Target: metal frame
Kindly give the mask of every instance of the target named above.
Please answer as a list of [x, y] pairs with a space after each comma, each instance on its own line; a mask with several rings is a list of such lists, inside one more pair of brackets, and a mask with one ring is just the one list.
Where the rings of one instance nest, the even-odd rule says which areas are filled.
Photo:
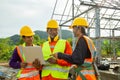
[[[120, 1], [112, 0], [56, 0], [54, 8], [51, 19], [55, 19], [59, 22], [60, 28], [60, 30], [65, 27], [66, 27], [70, 26], [73, 19], [80, 16], [80, 17], [84, 17], [88, 20], [89, 24], [90, 22], [88, 30], [86, 31], [88, 31], [88, 35], [93, 38], [96, 40], [96, 46], [98, 50], [98, 53], [100, 53], [100, 47], [101, 49], [100, 43], [101, 39], [106, 39], [104, 38], [111, 39], [119, 39], [120, 41], [119, 35], [120, 37], [120, 33], [116, 35], [115, 32], [118, 31], [120, 32], [120, 8], [119, 4], [120, 6]], [[107, 36], [100, 36], [102, 35], [102, 31], [106, 32], [107, 34]], [[63, 10], [58, 11], [56, 11], [60, 9], [63, 8]], [[96, 34], [93, 36], [91, 36], [92, 34], [92, 32], [94, 32], [93, 34]], [[59, 4], [62, 3], [62, 5]], [[83, 9], [84, 8], [86, 9]], [[57, 18], [58, 17], [60, 18]]]

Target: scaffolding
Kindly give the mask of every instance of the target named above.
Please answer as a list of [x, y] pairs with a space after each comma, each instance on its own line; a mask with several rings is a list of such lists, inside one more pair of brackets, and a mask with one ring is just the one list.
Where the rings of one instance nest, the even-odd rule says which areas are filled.
[[[78, 17], [82, 17], [86, 18], [89, 24], [89, 28], [87, 29], [87, 33], [91, 38], [95, 39], [95, 44], [99, 55], [101, 52], [101, 40], [104, 39], [111, 39], [115, 40], [116, 39], [120, 40], [120, 0], [56, 0], [53, 11], [51, 18], [52, 19], [56, 19], [59, 23], [60, 27], [60, 31], [65, 28], [65, 29], [69, 29], [66, 27], [70, 26], [74, 18]], [[62, 37], [61, 34], [60, 37]]]

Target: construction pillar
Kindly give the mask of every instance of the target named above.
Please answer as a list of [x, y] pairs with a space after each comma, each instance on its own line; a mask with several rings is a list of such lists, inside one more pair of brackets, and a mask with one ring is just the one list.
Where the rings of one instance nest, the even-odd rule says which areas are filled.
[[101, 57], [100, 53], [101, 55], [101, 46], [100, 33], [100, 9], [97, 5], [95, 8], [95, 36], [96, 38], [95, 43], [97, 51], [98, 61], [100, 61]]
[[[74, 51], [75, 45], [75, 40], [76, 40], [73, 33], [71, 34], [73, 34], [72, 37], [72, 48]], [[72, 17], [74, 20], [74, 0], [72, 0]]]

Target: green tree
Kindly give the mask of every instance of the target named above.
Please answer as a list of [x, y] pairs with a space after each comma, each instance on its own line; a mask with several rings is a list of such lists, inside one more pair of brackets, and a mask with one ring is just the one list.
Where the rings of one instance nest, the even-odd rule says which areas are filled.
[[3, 61], [8, 61], [10, 59], [12, 52], [14, 48], [14, 45], [10, 45], [11, 40], [9, 39], [11, 38], [5, 38], [7, 39], [2, 39], [0, 42], [0, 59]]
[[120, 56], [120, 42], [117, 40], [112, 40], [107, 39], [103, 40], [101, 49], [102, 55], [107, 55], [114, 56], [115, 53], [116, 56]]
[[44, 41], [47, 41], [44, 39], [42, 39], [38, 36], [40, 35], [35, 34], [37, 35], [34, 35], [34, 42], [33, 43], [37, 45], [41, 45]]
[[115, 40], [113, 46], [115, 48], [115, 52], [117, 56], [120, 56], [120, 44], [119, 40]]
[[111, 54], [112, 52], [111, 48], [112, 50], [112, 48], [110, 40], [103, 40], [102, 47], [101, 46], [103, 56], [104, 55]]

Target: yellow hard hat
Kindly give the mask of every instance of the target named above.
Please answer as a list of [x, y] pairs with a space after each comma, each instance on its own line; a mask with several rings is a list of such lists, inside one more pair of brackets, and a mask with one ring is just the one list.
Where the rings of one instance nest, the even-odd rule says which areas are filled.
[[20, 30], [20, 35], [23, 36], [33, 36], [35, 34], [32, 30], [28, 25], [23, 26]]
[[80, 26], [88, 28], [88, 22], [84, 19], [86, 18], [77, 17], [79, 18], [75, 18], [73, 21], [72, 26], [71, 24], [70, 28], [73, 28], [73, 26]]
[[53, 20], [48, 21], [46, 29], [47, 28], [59, 28], [58, 22], [57, 21], [52, 19]]

